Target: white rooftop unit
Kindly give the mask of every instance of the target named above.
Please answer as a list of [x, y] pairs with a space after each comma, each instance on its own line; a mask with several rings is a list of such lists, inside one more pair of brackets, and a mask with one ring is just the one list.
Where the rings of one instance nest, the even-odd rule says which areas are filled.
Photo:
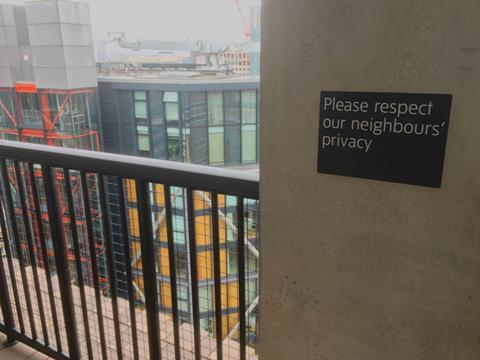
[[27, 2], [25, 6], [27, 19], [36, 85], [40, 89], [75, 89], [97, 87], [97, 81], [89, 8], [88, 4], [84, 3], [60, 0], [41, 0], [33, 2]]
[[21, 74], [20, 65], [20, 61], [18, 51], [18, 45], [17, 34], [15, 24], [14, 10], [12, 5], [0, 4], [0, 87], [12, 87], [19, 78]]

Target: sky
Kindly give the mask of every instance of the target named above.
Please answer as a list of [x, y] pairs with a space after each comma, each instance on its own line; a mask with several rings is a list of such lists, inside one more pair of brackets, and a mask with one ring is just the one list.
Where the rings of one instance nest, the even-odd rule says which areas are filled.
[[[188, 40], [223, 41], [242, 41], [244, 28], [234, 0], [85, 0], [90, 6], [93, 36], [95, 40], [106, 40], [108, 31], [126, 31], [128, 41], [145, 40]], [[260, 0], [238, 0], [247, 22], [249, 21], [249, 6], [260, 4]], [[0, 0], [0, 2], [20, 5], [24, 4], [26, 0]]]

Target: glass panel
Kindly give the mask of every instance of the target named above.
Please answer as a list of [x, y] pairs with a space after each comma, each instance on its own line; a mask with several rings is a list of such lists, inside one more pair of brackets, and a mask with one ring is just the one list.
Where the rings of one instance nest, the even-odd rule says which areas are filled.
[[209, 164], [215, 164], [220, 165], [224, 163], [224, 136], [223, 131], [224, 133], [223, 127], [213, 127], [209, 129]]
[[205, 92], [186, 92], [182, 93], [182, 97], [183, 107], [182, 111], [183, 120], [183, 124], [193, 126], [191, 127], [203, 126], [207, 126], [207, 100]]
[[178, 102], [178, 93], [176, 92], [164, 92], [163, 102]]
[[256, 125], [243, 125], [242, 128], [242, 159], [243, 163], [252, 163], [256, 162]]
[[146, 100], [146, 92], [144, 91], [135, 91], [134, 96], [135, 100]]
[[208, 92], [208, 115], [209, 125], [223, 125], [223, 96], [222, 92], [216, 91], [218, 92]]
[[140, 134], [139, 132], [138, 137], [138, 147], [139, 151], [144, 152], [149, 152], [150, 150], [150, 145], [149, 136], [144, 134]]
[[181, 157], [180, 152], [181, 149], [180, 144], [179, 129], [177, 128], [169, 128], [167, 129], [168, 137], [168, 159], [170, 160], [177, 161], [181, 161]]
[[243, 90], [242, 93], [242, 124], [256, 124], [256, 90]]
[[240, 123], [240, 91], [225, 91], [224, 97], [225, 107], [225, 121], [227, 124], [232, 123]]
[[184, 286], [180, 286], [179, 285], [177, 295], [178, 293], [178, 309], [181, 311], [188, 312], [189, 308], [188, 303], [188, 287]]
[[228, 165], [239, 165], [241, 162], [241, 154], [240, 129], [240, 125], [225, 125], [225, 163]]
[[165, 125], [163, 107], [163, 94], [160, 92], [153, 91], [149, 93], [149, 113], [151, 129], [152, 145], [152, 157], [158, 159], [166, 159], [167, 148], [166, 143]]
[[201, 286], [203, 287], [199, 287], [199, 306], [200, 312], [205, 312], [210, 310], [213, 309], [213, 294], [212, 287], [210, 286]]
[[182, 94], [182, 118], [184, 127], [183, 131], [184, 137], [183, 136], [184, 145], [185, 161], [197, 164], [208, 164], [208, 141], [207, 118], [207, 97], [206, 92], [186, 92]]
[[176, 103], [165, 103], [165, 111], [166, 115], [167, 123], [174, 121], [178, 121], [179, 119], [179, 113], [178, 104]]
[[135, 104], [135, 117], [137, 118], [141, 118], [146, 119], [147, 117], [147, 105], [145, 101], [136, 101]]

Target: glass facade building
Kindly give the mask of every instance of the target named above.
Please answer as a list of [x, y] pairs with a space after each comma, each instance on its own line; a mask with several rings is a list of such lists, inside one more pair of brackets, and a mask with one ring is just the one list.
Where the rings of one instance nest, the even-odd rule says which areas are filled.
[[258, 163], [259, 145], [259, 102], [258, 81], [241, 82], [233, 80], [227, 84], [224, 80], [216, 82], [212, 80], [189, 86], [180, 83], [175, 86], [162, 84], [155, 85], [139, 82], [110, 82], [106, 80], [100, 80], [100, 100], [102, 111], [102, 120], [105, 151], [199, 164], [218, 166], [233, 166]]
[[[257, 165], [259, 150], [259, 81], [254, 79], [247, 81], [234, 78], [214, 80], [195, 80], [153, 84], [149, 81], [134, 80], [130, 81], [99, 79], [99, 93], [104, 151], [129, 155], [215, 166]], [[239, 316], [236, 229], [237, 216], [235, 199], [227, 196], [219, 196], [222, 296], [222, 337], [237, 338]], [[198, 284], [200, 307], [200, 323], [203, 330], [213, 334], [215, 329], [214, 318], [213, 266], [211, 214], [211, 193], [194, 191], [195, 236], [197, 240]], [[190, 254], [188, 250], [188, 220], [185, 189], [172, 187], [172, 222], [175, 247], [175, 261], [177, 266], [178, 304], [181, 322], [192, 323], [191, 285], [189, 275]], [[258, 265], [258, 201], [245, 199], [246, 251], [246, 268], [247, 329], [248, 345], [255, 347], [257, 341]], [[150, 189], [151, 206], [155, 240], [156, 258], [159, 265], [157, 272], [161, 311], [167, 315], [171, 312], [170, 286], [163, 187], [155, 183]], [[136, 297], [139, 306], [143, 306], [143, 284], [141, 280], [142, 268], [137, 205], [134, 181], [126, 183], [127, 191], [126, 205]], [[107, 182], [115, 260], [118, 265], [117, 279], [121, 296], [126, 296], [126, 277], [121, 268], [123, 263], [122, 236], [116, 186], [115, 180]]]

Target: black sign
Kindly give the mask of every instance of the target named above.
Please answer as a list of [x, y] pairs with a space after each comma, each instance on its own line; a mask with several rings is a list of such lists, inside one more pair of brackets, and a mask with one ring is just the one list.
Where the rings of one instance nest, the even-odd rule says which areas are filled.
[[452, 95], [431, 94], [349, 92], [321, 91], [320, 99], [320, 122], [318, 156], [318, 172], [322, 173], [380, 180], [433, 187], [440, 187], [441, 183]]

